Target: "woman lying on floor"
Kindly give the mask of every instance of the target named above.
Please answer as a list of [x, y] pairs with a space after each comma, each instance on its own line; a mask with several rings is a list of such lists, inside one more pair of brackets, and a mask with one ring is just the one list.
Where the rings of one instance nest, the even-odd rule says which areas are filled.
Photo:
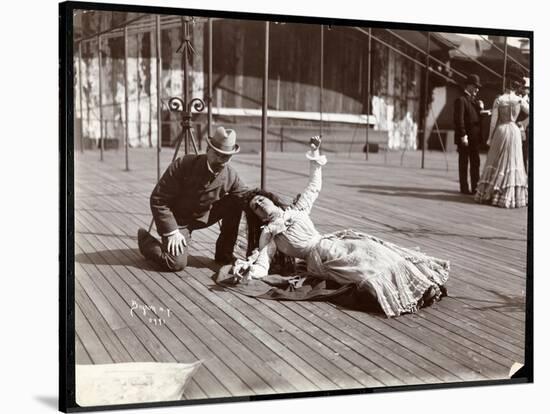
[[306, 155], [310, 163], [310, 179], [305, 190], [292, 205], [285, 205], [276, 195], [255, 189], [247, 198], [245, 209], [249, 231], [249, 257], [245, 260], [237, 260], [231, 271], [239, 279], [251, 280], [267, 278], [269, 273], [281, 273], [280, 265], [287, 268], [292, 267], [296, 259], [302, 259], [307, 266], [307, 275], [344, 285], [354, 285], [358, 291], [365, 291], [367, 297], [375, 298], [387, 318], [415, 312], [421, 307], [429, 305], [446, 295], [445, 285], [449, 272], [449, 262], [428, 256], [418, 251], [400, 247], [372, 236], [349, 229], [323, 235], [317, 231], [310, 217], [310, 212], [320, 192], [322, 183], [322, 166], [326, 164], [326, 157], [319, 154], [320, 137], [313, 137], [310, 141], [310, 150]]

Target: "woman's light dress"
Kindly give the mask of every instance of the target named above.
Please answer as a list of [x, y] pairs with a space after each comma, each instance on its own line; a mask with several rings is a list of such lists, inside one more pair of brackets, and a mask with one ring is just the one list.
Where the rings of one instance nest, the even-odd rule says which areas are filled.
[[490, 133], [490, 147], [481, 178], [478, 184], [474, 198], [475, 202], [491, 204], [499, 207], [508, 208], [526, 207], [528, 196], [527, 176], [523, 162], [521, 130], [516, 123], [520, 110], [529, 111], [528, 104], [513, 92], [502, 95], [496, 99], [493, 106]]
[[264, 226], [260, 240], [260, 250], [250, 258], [251, 276], [257, 279], [267, 275], [270, 260], [277, 249], [286, 254], [306, 261], [308, 273], [314, 276], [335, 281], [341, 284], [354, 283], [361, 289], [366, 289], [376, 297], [382, 309], [388, 317], [417, 311], [419, 300], [433, 287], [438, 300], [441, 293], [440, 288], [447, 281], [450, 267], [449, 262], [428, 256], [418, 251], [400, 247], [372, 236], [349, 229], [323, 235], [318, 232], [310, 218], [310, 212], [322, 186], [322, 167], [326, 162], [326, 158], [317, 154], [307, 153], [310, 163], [310, 179], [307, 187], [295, 204], [285, 210], [281, 216]]

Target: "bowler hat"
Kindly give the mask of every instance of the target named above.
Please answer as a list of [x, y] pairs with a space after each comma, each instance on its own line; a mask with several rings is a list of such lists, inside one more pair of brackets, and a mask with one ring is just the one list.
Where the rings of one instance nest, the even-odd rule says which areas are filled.
[[466, 80], [466, 85], [470, 85], [468, 84], [474, 85], [479, 88], [482, 86], [480, 82], [480, 79], [478, 75], [476, 74], [469, 74]]
[[236, 143], [236, 132], [231, 129], [225, 129], [222, 125], [215, 130], [213, 137], [207, 138], [208, 145], [215, 151], [222, 154], [226, 155], [230, 155], [238, 153], [240, 151], [240, 147]]

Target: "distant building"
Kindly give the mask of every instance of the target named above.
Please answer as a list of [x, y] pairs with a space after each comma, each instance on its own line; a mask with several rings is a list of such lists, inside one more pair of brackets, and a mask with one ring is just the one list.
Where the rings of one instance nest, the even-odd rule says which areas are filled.
[[[432, 130], [435, 118], [440, 129], [452, 129], [449, 107], [461, 90], [461, 79], [452, 69], [464, 73], [477, 72], [486, 86], [480, 91], [488, 106], [498, 91], [501, 81], [463, 55], [473, 56], [496, 71], [502, 71], [502, 55], [489, 42], [451, 34], [432, 33], [430, 41], [430, 73], [427, 88], [425, 72], [427, 33], [415, 31], [372, 29], [371, 75], [369, 80], [367, 68], [369, 64], [367, 29], [340, 26], [324, 27], [323, 113], [366, 115], [369, 97], [371, 113], [377, 116], [375, 129], [388, 131], [388, 143], [394, 138], [401, 142], [398, 129], [404, 125], [419, 136], [419, 144], [424, 130], [424, 95], [427, 89], [433, 121], [428, 117], [427, 130]], [[320, 26], [315, 24], [273, 23], [270, 28], [268, 107], [273, 110], [308, 114], [321, 111], [320, 71], [321, 59]], [[213, 23], [213, 106], [223, 113], [220, 109], [261, 109], [264, 47], [264, 27], [262, 22], [230, 19], [216, 19]], [[123, 40], [120, 30], [102, 37], [102, 99], [103, 127], [99, 125], [99, 100], [97, 43], [94, 39], [82, 44], [82, 100], [84, 136], [95, 140], [102, 136], [116, 144], [123, 137], [124, 65]], [[156, 118], [156, 84], [155, 41], [151, 18], [146, 18], [129, 26], [128, 88], [130, 111], [130, 145], [135, 146], [155, 146], [157, 125]], [[183, 87], [183, 58], [178, 51], [182, 42], [181, 18], [177, 16], [162, 16], [162, 54], [161, 95], [165, 100], [172, 96], [181, 96]], [[205, 19], [197, 19], [191, 26], [191, 38], [195, 53], [191, 61], [190, 80], [193, 97], [204, 97], [206, 88], [207, 34]], [[75, 39], [95, 34], [134, 18], [135, 14], [95, 11], [75, 15]], [[180, 128], [165, 106], [163, 110], [163, 145], [172, 144]], [[303, 126], [317, 124], [305, 115], [289, 119], [273, 118], [269, 124]], [[227, 110], [224, 120], [228, 122], [244, 119], [249, 124], [259, 123], [258, 116], [230, 115]], [[527, 63], [528, 44], [523, 49], [509, 48], [510, 56]], [[79, 97], [78, 86], [75, 82], [75, 97]], [[496, 45], [503, 39], [492, 38]], [[77, 98], [77, 118], [80, 109]], [[408, 143], [407, 148], [418, 147]]]

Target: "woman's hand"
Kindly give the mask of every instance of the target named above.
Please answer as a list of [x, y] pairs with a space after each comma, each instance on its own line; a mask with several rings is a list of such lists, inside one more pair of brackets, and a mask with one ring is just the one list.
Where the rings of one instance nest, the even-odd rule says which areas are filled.
[[237, 259], [234, 264], [232, 270], [234, 275], [239, 277], [240, 278], [244, 277], [249, 270], [250, 268], [250, 262], [244, 260], [238, 259]]
[[314, 136], [310, 138], [310, 147], [312, 152], [317, 151], [315, 150], [319, 149], [321, 142], [321, 137], [319, 136]]

